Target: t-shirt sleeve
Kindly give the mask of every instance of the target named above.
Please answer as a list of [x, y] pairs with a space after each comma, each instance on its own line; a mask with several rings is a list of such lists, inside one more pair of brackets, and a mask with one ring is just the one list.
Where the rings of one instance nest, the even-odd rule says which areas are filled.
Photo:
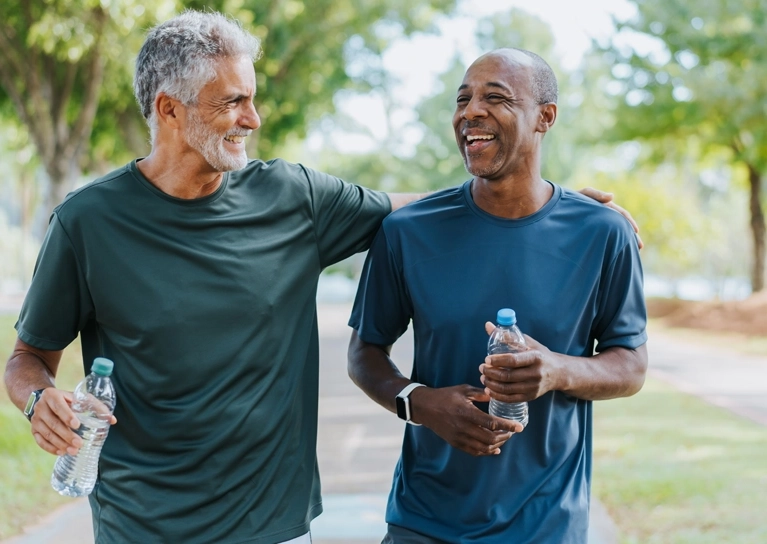
[[594, 325], [593, 334], [598, 343], [596, 351], [602, 351], [608, 348], [617, 346], [634, 349], [647, 342], [646, 325], [647, 317], [643, 289], [643, 273], [637, 244], [632, 238], [614, 258], [601, 282], [597, 318]]
[[52, 218], [38, 257], [30, 287], [25, 298], [16, 327], [19, 338], [24, 342], [34, 347], [45, 350], [62, 350], [75, 339], [93, 313], [93, 306], [82, 269], [70, 239], [56, 214]]
[[360, 280], [349, 324], [364, 342], [381, 345], [391, 345], [406, 331], [413, 313], [412, 303], [406, 285], [400, 263], [391, 249], [387, 239], [385, 229], [381, 228], [375, 237], [367, 256]]
[[338, 178], [304, 167], [310, 185], [315, 229], [319, 247], [321, 263], [323, 267], [328, 266], [366, 249], [370, 246], [371, 241], [382, 221], [391, 212], [391, 202], [386, 194], [342, 181]]

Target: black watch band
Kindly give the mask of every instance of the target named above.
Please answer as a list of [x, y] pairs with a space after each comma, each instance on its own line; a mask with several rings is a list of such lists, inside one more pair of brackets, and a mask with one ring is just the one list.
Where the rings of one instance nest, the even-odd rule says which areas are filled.
[[34, 409], [42, 394], [42, 392], [47, 388], [42, 388], [32, 392], [29, 397], [27, 403], [23, 412], [27, 419], [31, 421], [34, 414]]

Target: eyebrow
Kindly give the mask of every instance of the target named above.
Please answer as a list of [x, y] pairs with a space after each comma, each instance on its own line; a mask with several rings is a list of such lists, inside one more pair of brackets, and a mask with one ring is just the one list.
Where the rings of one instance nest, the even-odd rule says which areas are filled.
[[245, 100], [249, 100], [252, 98], [248, 95], [240, 94], [232, 94], [224, 97], [222, 99], [223, 102], [238, 101]]
[[[504, 84], [499, 82], [491, 81], [486, 83], [485, 84], [486, 86], [499, 88], [507, 92], [510, 92], [510, 89]], [[458, 90], [459, 92], [470, 87], [466, 84], [463, 84], [459, 86]]]

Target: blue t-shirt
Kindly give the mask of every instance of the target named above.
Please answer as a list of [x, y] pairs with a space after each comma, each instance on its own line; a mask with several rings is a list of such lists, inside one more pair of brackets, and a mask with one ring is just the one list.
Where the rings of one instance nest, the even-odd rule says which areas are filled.
[[[407, 206], [386, 218], [368, 254], [350, 324], [365, 342], [390, 346], [401, 336], [413, 320], [415, 351], [412, 379], [433, 388], [466, 384], [482, 387], [478, 368], [486, 355], [488, 337], [484, 329], [485, 321], [494, 321], [498, 308], [509, 307], [516, 311], [520, 329], [555, 352], [576, 356], [588, 356], [611, 346], [635, 349], [646, 342], [642, 271], [634, 232], [624, 217], [592, 200], [555, 185], [551, 200], [533, 215], [513, 221], [486, 214], [472, 200], [469, 181], [461, 186], [441, 191]], [[530, 403], [530, 421], [524, 432], [513, 436], [498, 456], [474, 457], [450, 446], [427, 427], [406, 426], [402, 455], [395, 470], [386, 521], [449, 542], [493, 544], [586, 543], [587, 535], [591, 465], [592, 403], [554, 390]]]

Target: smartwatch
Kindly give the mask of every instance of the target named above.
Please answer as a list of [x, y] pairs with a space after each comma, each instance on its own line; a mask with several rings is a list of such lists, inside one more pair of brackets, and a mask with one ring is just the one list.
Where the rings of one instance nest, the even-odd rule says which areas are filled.
[[413, 390], [419, 387], [426, 387], [422, 384], [413, 382], [406, 386], [395, 398], [396, 404], [397, 414], [399, 418], [414, 426], [420, 426], [420, 424], [416, 423], [411, 420], [411, 415], [412, 415], [409, 396]]
[[23, 412], [27, 419], [31, 421], [34, 414], [34, 410], [35, 406], [39, 400], [45, 388], [39, 389], [32, 392], [29, 397]]

